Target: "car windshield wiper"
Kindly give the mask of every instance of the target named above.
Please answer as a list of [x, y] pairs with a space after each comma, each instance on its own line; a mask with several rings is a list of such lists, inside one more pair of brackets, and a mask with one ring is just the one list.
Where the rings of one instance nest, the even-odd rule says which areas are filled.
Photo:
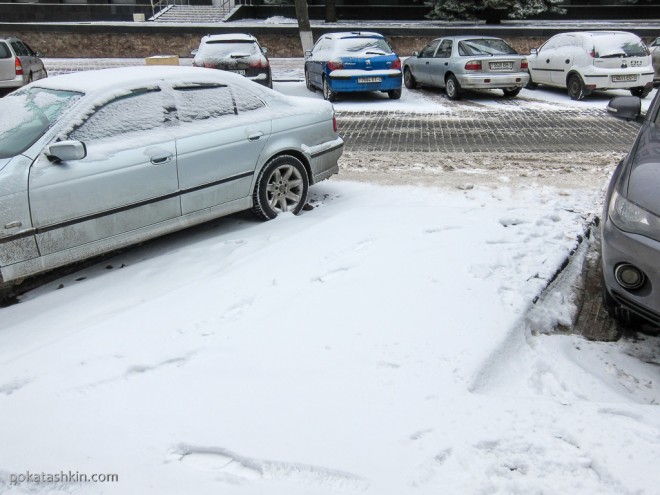
[[373, 55], [387, 55], [387, 53], [380, 51], [368, 51], [364, 53], [368, 55], [370, 54]]
[[229, 56], [232, 58], [246, 58], [250, 56], [249, 54], [234, 54], [234, 53]]
[[628, 56], [624, 53], [613, 53], [611, 54], [603, 55], [599, 58], [618, 58], [624, 57]]

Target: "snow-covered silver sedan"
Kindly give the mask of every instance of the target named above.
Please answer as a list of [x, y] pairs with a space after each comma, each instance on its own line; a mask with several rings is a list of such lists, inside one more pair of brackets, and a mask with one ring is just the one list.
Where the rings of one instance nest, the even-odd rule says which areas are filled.
[[343, 150], [332, 105], [325, 101], [287, 97], [232, 73], [204, 68], [163, 66], [147, 66], [83, 72], [35, 81], [0, 100], [0, 284], [45, 271], [231, 213], [251, 208], [257, 216], [268, 220], [283, 212], [299, 213], [305, 205], [309, 186], [338, 173], [338, 160]]
[[444, 88], [449, 99], [460, 99], [463, 90], [480, 89], [502, 89], [505, 96], [515, 97], [527, 83], [529, 78], [526, 56], [519, 54], [503, 40], [495, 37], [473, 36], [451, 36], [436, 39], [404, 61], [403, 68], [405, 85], [409, 89], [415, 89], [419, 84]]

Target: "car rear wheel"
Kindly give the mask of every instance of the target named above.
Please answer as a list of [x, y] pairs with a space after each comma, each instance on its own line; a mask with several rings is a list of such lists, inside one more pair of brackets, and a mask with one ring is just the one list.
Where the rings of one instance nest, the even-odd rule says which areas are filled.
[[404, 71], [404, 83], [407, 89], [416, 89], [417, 87], [417, 83], [410, 69], [406, 68]]
[[456, 100], [460, 99], [461, 95], [461, 91], [460, 86], [454, 75], [449, 75], [446, 81], [446, 93], [448, 98], [452, 100]]
[[329, 84], [327, 80], [324, 76], [323, 81], [323, 95], [324, 99], [330, 102], [334, 102], [336, 99], [336, 93], [331, 89]]
[[390, 99], [392, 99], [396, 100], [401, 98], [402, 90], [400, 89], [398, 90], [391, 90], [387, 92]]
[[587, 91], [583, 82], [580, 76], [576, 74], [572, 74], [568, 79], [567, 83], [567, 87], [568, 95], [574, 100], [581, 100], [590, 93]]
[[517, 88], [513, 87], [515, 88], [505, 88], [503, 89], [503, 93], [505, 97], [513, 97], [517, 96], [520, 92], [522, 88]]
[[275, 158], [268, 162], [259, 175], [253, 196], [253, 206], [252, 210], [257, 217], [266, 220], [273, 219], [280, 213], [285, 212], [300, 213], [306, 201], [309, 187], [309, 180], [307, 172], [300, 160], [293, 156], [283, 155]]
[[641, 98], [645, 98], [650, 93], [652, 88], [650, 87], [638, 87], [636, 88], [632, 88], [630, 89], [630, 93], [634, 96], [640, 97]]

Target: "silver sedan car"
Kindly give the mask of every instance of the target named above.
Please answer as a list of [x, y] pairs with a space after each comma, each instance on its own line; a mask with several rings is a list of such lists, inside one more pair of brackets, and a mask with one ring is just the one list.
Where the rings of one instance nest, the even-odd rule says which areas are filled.
[[452, 36], [433, 40], [420, 52], [406, 59], [403, 64], [404, 82], [407, 88], [414, 89], [420, 84], [445, 88], [447, 96], [451, 99], [460, 99], [463, 90], [480, 89], [502, 89], [505, 96], [515, 97], [527, 83], [529, 78], [526, 56], [519, 54], [503, 40], [495, 37], [473, 36]]
[[[658, 127], [660, 123], [660, 92], [658, 92], [644, 118], [638, 135], [629, 153], [620, 163], [613, 174], [605, 200], [602, 227], [602, 263], [604, 283], [603, 300], [605, 308], [625, 326], [638, 321], [645, 321], [660, 328], [660, 193], [660, 153]], [[630, 119], [640, 116], [641, 99], [630, 95], [612, 98], [607, 108], [614, 116]]]
[[232, 73], [204, 68], [163, 66], [145, 66], [74, 73], [36, 81], [0, 99], [0, 255], [0, 285], [6, 289], [9, 282], [238, 211], [250, 209], [260, 218], [269, 220], [282, 212], [300, 213], [306, 202], [309, 186], [338, 173], [338, 160], [343, 150], [332, 105], [325, 101], [288, 97]]

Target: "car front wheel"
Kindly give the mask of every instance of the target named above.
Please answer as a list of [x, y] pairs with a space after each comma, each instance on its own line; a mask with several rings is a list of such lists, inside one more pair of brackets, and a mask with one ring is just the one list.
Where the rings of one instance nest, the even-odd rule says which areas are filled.
[[323, 81], [323, 95], [324, 99], [330, 102], [334, 102], [336, 99], [336, 93], [331, 89], [329, 84], [327, 80], [324, 76]]
[[294, 156], [283, 155], [275, 158], [268, 162], [259, 175], [253, 196], [253, 206], [252, 210], [257, 217], [266, 220], [275, 218], [279, 213], [290, 212], [298, 214], [306, 203], [309, 186], [309, 180], [307, 172], [301, 161]]
[[587, 91], [583, 82], [580, 76], [576, 74], [572, 74], [574, 75], [569, 76], [567, 83], [567, 88], [569, 96], [574, 100], [581, 100], [590, 93]]
[[309, 73], [307, 69], [306, 68], [304, 73], [305, 77], [305, 81], [307, 89], [314, 92], [316, 90], [315, 89], [312, 84]]
[[460, 99], [461, 95], [460, 85], [454, 75], [449, 75], [446, 81], [446, 93], [448, 98], [452, 100], [456, 100]]
[[398, 90], [391, 90], [387, 92], [390, 99], [392, 99], [396, 100], [401, 98], [402, 90], [400, 89]]
[[417, 83], [410, 69], [409, 68], [405, 68], [404, 73], [404, 83], [407, 89], [416, 89], [417, 85]]

